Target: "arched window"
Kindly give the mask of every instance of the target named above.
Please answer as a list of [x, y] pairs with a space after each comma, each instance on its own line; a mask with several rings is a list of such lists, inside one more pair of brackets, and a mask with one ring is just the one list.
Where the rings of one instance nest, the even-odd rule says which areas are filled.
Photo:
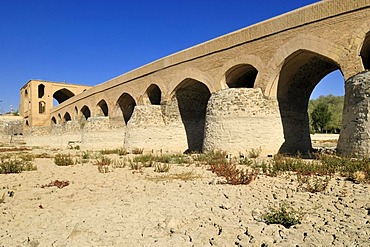
[[39, 113], [41, 114], [45, 113], [45, 105], [46, 105], [44, 101], [40, 101], [39, 104]]
[[42, 98], [44, 96], [45, 90], [45, 86], [42, 84], [41, 83], [38, 87], [38, 98]]

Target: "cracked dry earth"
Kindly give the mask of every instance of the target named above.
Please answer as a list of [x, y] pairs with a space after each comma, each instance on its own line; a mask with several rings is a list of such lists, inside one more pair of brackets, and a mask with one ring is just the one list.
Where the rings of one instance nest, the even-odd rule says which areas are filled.
[[[37, 171], [16, 174], [0, 175], [0, 196], [6, 192], [5, 202], [0, 204], [0, 246], [166, 246], [370, 246], [370, 209], [369, 184], [356, 184], [339, 177], [332, 178], [326, 191], [319, 193], [304, 192], [297, 189], [297, 178], [293, 175], [274, 178], [260, 175], [249, 185], [240, 185], [236, 186], [217, 183], [218, 178], [204, 167], [172, 165], [169, 174], [179, 173], [192, 171], [200, 176], [188, 181], [169, 179], [167, 174], [154, 173], [153, 168], [145, 168], [142, 173], [134, 173], [128, 168], [115, 169], [111, 172], [103, 174], [98, 172], [97, 167], [89, 163], [66, 167], [57, 167], [51, 159], [36, 159]], [[301, 209], [303, 213], [302, 223], [286, 229], [281, 225], [266, 225], [261, 216], [271, 208], [284, 202], [289, 203], [295, 210]], [[71, 184], [60, 189], [56, 187], [41, 187], [55, 180], [68, 180]], [[14, 195], [10, 198], [7, 191], [13, 191]]]

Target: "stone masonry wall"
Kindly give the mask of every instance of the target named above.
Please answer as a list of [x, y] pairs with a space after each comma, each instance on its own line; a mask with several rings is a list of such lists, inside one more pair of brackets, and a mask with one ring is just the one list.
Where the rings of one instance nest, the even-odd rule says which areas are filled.
[[168, 105], [152, 105], [136, 106], [132, 116], [128, 124], [125, 136], [125, 142], [124, 146], [129, 150], [136, 148], [144, 148], [144, 151], [152, 151], [156, 152], [161, 151], [182, 152], [187, 149], [186, 135], [183, 124], [179, 116], [178, 109], [176, 109], [176, 102], [172, 102]]
[[229, 89], [213, 93], [208, 103], [206, 118], [204, 150], [213, 150], [217, 149], [226, 150], [232, 154], [244, 153], [248, 150], [261, 148], [263, 154], [276, 154], [284, 140], [282, 126], [279, 113], [279, 109], [276, 101], [265, 98], [260, 89], [238, 88], [233, 89]]
[[342, 126], [337, 149], [338, 153], [343, 156], [366, 157], [370, 156], [370, 114], [370, 71], [366, 71], [352, 77], [346, 81], [345, 86], [346, 95], [345, 97]]

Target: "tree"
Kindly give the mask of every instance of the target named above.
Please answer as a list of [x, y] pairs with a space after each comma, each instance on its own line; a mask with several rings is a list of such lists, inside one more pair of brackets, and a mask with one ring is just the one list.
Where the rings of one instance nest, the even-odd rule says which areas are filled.
[[320, 102], [317, 105], [313, 110], [311, 114], [312, 124], [313, 127], [315, 131], [317, 131], [323, 133], [324, 130], [328, 131], [327, 130], [328, 125], [332, 118], [332, 114], [329, 110], [329, 109], [328, 105]]

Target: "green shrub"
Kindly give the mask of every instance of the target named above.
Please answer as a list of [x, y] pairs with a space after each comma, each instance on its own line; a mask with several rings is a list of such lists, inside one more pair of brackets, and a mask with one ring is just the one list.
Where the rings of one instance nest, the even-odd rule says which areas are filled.
[[73, 159], [70, 154], [66, 155], [68, 154], [57, 154], [54, 158], [54, 163], [58, 166], [67, 166], [74, 165], [75, 163]]
[[154, 171], [157, 172], [161, 173], [165, 172], [169, 172], [170, 168], [170, 165], [168, 164], [164, 164], [158, 163], [153, 167], [155, 167]]
[[218, 150], [214, 150], [205, 153], [197, 154], [193, 155], [193, 157], [194, 161], [202, 165], [225, 164], [228, 163], [227, 157], [226, 159], [227, 153], [224, 151]]
[[143, 150], [145, 149], [142, 148], [133, 148], [132, 151], [133, 154], [143, 154]]
[[95, 164], [98, 168], [98, 171], [101, 173], [108, 173], [109, 171], [109, 167], [112, 163], [112, 159], [103, 156], [101, 159], [97, 159], [94, 163], [94, 166]]
[[274, 208], [270, 208], [270, 211], [264, 214], [263, 217], [264, 222], [269, 225], [270, 224], [280, 224], [284, 226], [285, 228], [289, 228], [294, 225], [302, 223], [301, 222], [302, 215], [301, 213], [296, 211], [285, 203], [283, 203], [280, 207], [276, 209]]
[[299, 184], [298, 187], [304, 190], [312, 193], [321, 192], [325, 190], [326, 189], [331, 178], [330, 176], [323, 176], [309, 175], [305, 175], [297, 174], [298, 184]]
[[19, 173], [23, 171], [30, 171], [37, 170], [37, 167], [33, 165], [30, 161], [26, 161], [15, 158], [14, 159], [10, 159], [6, 160], [5, 159], [1, 159], [0, 164], [0, 174]]
[[261, 147], [257, 149], [252, 148], [248, 153], [248, 157], [251, 158], [258, 158], [260, 155], [262, 151]]

